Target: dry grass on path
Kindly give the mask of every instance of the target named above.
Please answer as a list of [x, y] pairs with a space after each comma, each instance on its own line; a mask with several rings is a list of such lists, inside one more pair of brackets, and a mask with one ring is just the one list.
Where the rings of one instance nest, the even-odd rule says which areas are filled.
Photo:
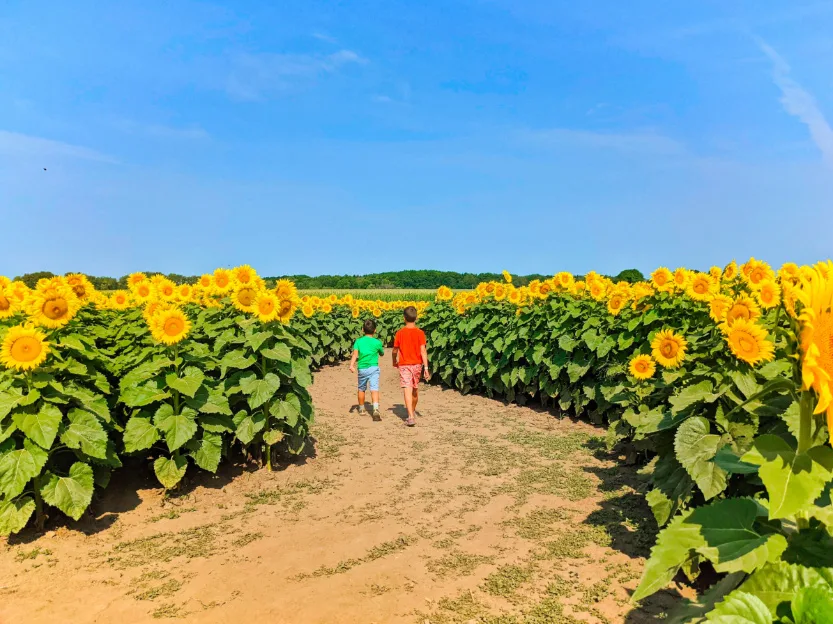
[[95, 518], [39, 536], [25, 532], [0, 553], [0, 622], [137, 623], [168, 619], [201, 624], [264, 620], [276, 623], [353, 623], [608, 624], [649, 622], [674, 597], [662, 594], [642, 611], [633, 611], [627, 599], [637, 582], [656, 529], [641, 495], [635, 494], [635, 473], [604, 454], [598, 429], [524, 408], [432, 387], [423, 389], [417, 428], [403, 427], [397, 377], [383, 360], [383, 420], [380, 424], [348, 412], [354, 400], [354, 378], [343, 365], [318, 372], [313, 392], [318, 411], [316, 455], [272, 473], [229, 466], [216, 478], [199, 477], [178, 497], [164, 500], [149, 473], [117, 478], [94, 507]]

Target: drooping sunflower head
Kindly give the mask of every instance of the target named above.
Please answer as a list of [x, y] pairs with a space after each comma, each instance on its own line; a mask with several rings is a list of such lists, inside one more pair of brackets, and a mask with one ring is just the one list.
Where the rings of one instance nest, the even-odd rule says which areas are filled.
[[772, 279], [763, 279], [758, 285], [757, 289], [753, 292], [760, 306], [765, 309], [770, 309], [779, 305], [781, 301], [781, 289], [777, 282]]
[[782, 283], [786, 283], [797, 284], [800, 279], [800, 274], [798, 265], [791, 262], [787, 262], [782, 265], [778, 272], [778, 276], [781, 280]]
[[656, 289], [661, 292], [667, 292], [674, 287], [673, 276], [670, 270], [665, 267], [660, 267], [651, 273], [651, 282]]
[[719, 286], [717, 281], [711, 275], [704, 273], [695, 273], [690, 280], [686, 292], [688, 296], [697, 301], [709, 301], [717, 292]]
[[9, 291], [10, 287], [0, 287], [0, 319], [8, 318], [14, 315], [17, 311], [17, 309], [20, 304]]
[[[290, 299], [280, 299], [278, 304], [277, 313], [277, 317], [284, 325], [289, 323], [297, 308], [296, 298], [292, 298]], [[327, 312], [331, 311], [331, 309]]]
[[182, 310], [177, 307], [173, 306], [159, 311], [152, 317], [152, 323], [151, 328], [154, 339], [164, 344], [169, 345], [177, 344], [187, 336], [191, 327], [191, 322]]
[[216, 268], [213, 274], [213, 281], [216, 291], [220, 294], [226, 294], [233, 288], [233, 280], [231, 272], [229, 270], [221, 268]]
[[735, 321], [741, 318], [750, 321], [755, 321], [761, 316], [760, 308], [756, 302], [751, 298], [745, 295], [740, 295], [734, 299], [726, 312], [725, 319], [725, 323], [727, 328], [731, 326]]
[[495, 300], [500, 301], [504, 300], [506, 296], [507, 292], [506, 287], [502, 284], [496, 284], [494, 290], [494, 296]]
[[70, 273], [65, 276], [65, 279], [68, 285], [79, 299], [79, 300], [84, 301], [88, 299], [94, 290], [86, 275], [78, 273]]
[[813, 390], [818, 400], [814, 413], [826, 413], [829, 429], [833, 440], [833, 278], [833, 262], [827, 261], [822, 269], [817, 265], [805, 274], [800, 289], [796, 289], [796, 296], [803, 306], [799, 319], [801, 326], [800, 339], [803, 388]]
[[551, 284], [548, 280], [540, 284], [539, 290], [539, 296], [543, 298], [547, 298], [553, 291]]
[[740, 318], [733, 323], [726, 333], [726, 340], [733, 354], [739, 359], [753, 366], [761, 362], [771, 361], [774, 357], [774, 344], [767, 339], [767, 332], [755, 322]]
[[723, 274], [723, 270], [718, 266], [712, 266], [709, 270], [710, 275], [718, 284], [721, 279]]
[[733, 260], [723, 268], [723, 280], [730, 281], [737, 277], [738, 269], [736, 261]]
[[437, 300], [442, 301], [447, 301], [452, 299], [454, 295], [452, 290], [446, 286], [440, 286], [437, 291]]
[[629, 371], [632, 376], [639, 380], [643, 380], [648, 379], [654, 376], [656, 369], [656, 363], [650, 355], [642, 354], [641, 355], [637, 355], [630, 360], [629, 367]]
[[7, 296], [14, 300], [19, 304], [23, 304], [29, 296], [31, 290], [23, 281], [13, 281], [6, 289]]
[[678, 368], [684, 360], [687, 347], [687, 342], [684, 337], [676, 333], [672, 330], [666, 329], [657, 333], [651, 343], [653, 358], [661, 365], [666, 368]]
[[33, 370], [44, 362], [49, 352], [49, 345], [44, 334], [36, 328], [21, 325], [10, 328], [3, 339], [2, 348], [0, 348], [0, 361], [7, 368], [22, 371]]
[[254, 287], [246, 285], [238, 285], [233, 292], [231, 296], [232, 305], [237, 309], [243, 312], [254, 312], [256, 298], [260, 294]]
[[726, 295], [717, 294], [709, 302], [709, 313], [711, 318], [714, 322], [719, 324], [725, 322], [726, 314], [733, 302], [732, 298]]
[[266, 323], [274, 320], [278, 317], [279, 301], [278, 299], [272, 292], [263, 292], [257, 296], [255, 303], [255, 315], [260, 321]]
[[512, 282], [512, 275], [507, 271], [505, 270], [501, 272], [504, 279], [504, 280], [507, 284], [511, 284]]

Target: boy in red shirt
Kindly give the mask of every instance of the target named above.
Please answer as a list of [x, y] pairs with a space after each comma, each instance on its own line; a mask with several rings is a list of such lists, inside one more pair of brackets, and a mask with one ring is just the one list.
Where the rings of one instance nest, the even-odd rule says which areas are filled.
[[405, 424], [413, 427], [416, 423], [414, 418], [418, 400], [418, 386], [421, 374], [424, 372], [426, 380], [430, 380], [430, 373], [428, 367], [428, 360], [425, 333], [416, 326], [417, 314], [416, 307], [408, 306], [403, 310], [405, 326], [396, 333], [392, 354], [394, 368], [398, 366], [408, 417]]

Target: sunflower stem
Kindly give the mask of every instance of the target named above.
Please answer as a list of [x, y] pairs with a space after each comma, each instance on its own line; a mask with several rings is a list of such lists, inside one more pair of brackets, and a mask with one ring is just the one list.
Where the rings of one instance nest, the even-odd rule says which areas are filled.
[[34, 478], [33, 489], [33, 494], [36, 507], [35, 511], [36, 515], [36, 529], [41, 532], [43, 531], [46, 518], [43, 511], [43, 503], [40, 492], [41, 487], [40, 478], [40, 474]]
[[808, 390], [801, 393], [800, 411], [800, 415], [797, 452], [800, 454], [805, 452], [811, 448], [813, 436], [812, 428], [813, 424], [813, 396]]

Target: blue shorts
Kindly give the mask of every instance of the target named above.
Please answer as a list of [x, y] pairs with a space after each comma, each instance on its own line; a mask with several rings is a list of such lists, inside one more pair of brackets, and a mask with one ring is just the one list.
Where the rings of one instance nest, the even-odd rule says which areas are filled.
[[358, 370], [358, 390], [364, 392], [369, 384], [371, 391], [378, 391], [379, 389], [380, 370], [378, 366]]

